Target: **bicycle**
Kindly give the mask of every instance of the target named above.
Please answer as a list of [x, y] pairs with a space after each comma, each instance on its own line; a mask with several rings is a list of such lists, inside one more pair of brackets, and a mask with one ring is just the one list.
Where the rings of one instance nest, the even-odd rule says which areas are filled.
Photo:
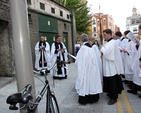
[[67, 62], [62, 61], [58, 60], [57, 60], [51, 68], [47, 70], [47, 69], [40, 71], [41, 76], [42, 75], [44, 74], [45, 80], [45, 85], [38, 96], [37, 97], [34, 103], [33, 100], [32, 102], [33, 98], [31, 92], [32, 88], [33, 87], [29, 84], [24, 87], [23, 90], [17, 93], [15, 93], [11, 95], [7, 98], [7, 104], [10, 104], [9, 109], [12, 110], [18, 110], [18, 107], [16, 105], [17, 103], [21, 103], [23, 106], [19, 109], [26, 109], [27, 111], [27, 113], [34, 113], [36, 111], [37, 107], [45, 93], [46, 92], [47, 92], [46, 97], [46, 113], [60, 113], [59, 108], [57, 101], [57, 100], [54, 94], [50, 89], [49, 81], [47, 80], [47, 76], [46, 76], [50, 71], [53, 68], [57, 65], [63, 66], [61, 65], [63, 64], [67, 64], [71, 63], [69, 61]]

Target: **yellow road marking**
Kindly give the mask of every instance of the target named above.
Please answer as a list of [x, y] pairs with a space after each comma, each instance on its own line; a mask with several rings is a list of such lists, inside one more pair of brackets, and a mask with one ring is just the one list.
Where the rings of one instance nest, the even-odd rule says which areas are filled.
[[117, 105], [118, 113], [125, 113], [123, 111], [122, 104], [119, 96], [117, 100]]
[[126, 94], [125, 91], [122, 91], [122, 95], [126, 106], [127, 110], [128, 113], [134, 113], [131, 105], [130, 104], [130, 103]]

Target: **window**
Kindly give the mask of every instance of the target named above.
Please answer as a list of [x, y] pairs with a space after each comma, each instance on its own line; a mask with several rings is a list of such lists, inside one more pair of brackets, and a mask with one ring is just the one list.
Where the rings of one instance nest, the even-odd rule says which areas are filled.
[[137, 18], [136, 23], [140, 23], [140, 20], [138, 19]]
[[133, 32], [136, 32], [137, 31], [137, 27], [133, 27]]
[[55, 14], [55, 8], [52, 8], [51, 6], [51, 13]]
[[96, 23], [94, 18], [93, 21], [93, 25], [97, 24]]
[[106, 18], [103, 18], [103, 22], [107, 21], [106, 20]]
[[69, 19], [69, 14], [67, 14], [67, 19]]
[[132, 19], [132, 24], [135, 24], [135, 19]]
[[93, 27], [93, 31], [96, 32], [96, 27]]
[[40, 9], [45, 10], [45, 5], [42, 3], [40, 3]]
[[98, 35], [94, 34], [94, 38], [95, 37]]
[[32, 22], [31, 14], [28, 14], [28, 19], [29, 23], [33, 23]]
[[31, 0], [27, 0], [27, 4], [30, 5], [31, 5]]
[[63, 16], [63, 11], [60, 11], [60, 16], [64, 17]]
[[64, 30], [67, 30], [67, 26], [65, 22], [64, 25]]

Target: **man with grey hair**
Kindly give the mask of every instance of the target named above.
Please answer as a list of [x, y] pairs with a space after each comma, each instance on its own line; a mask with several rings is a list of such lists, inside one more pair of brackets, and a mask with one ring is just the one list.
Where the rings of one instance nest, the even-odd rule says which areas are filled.
[[50, 67], [50, 47], [48, 43], [47, 41], [46, 43], [44, 36], [41, 36], [40, 38], [40, 42], [37, 42], [36, 46], [35, 47], [35, 54], [36, 58], [35, 63], [35, 68], [38, 70], [46, 69]]
[[76, 85], [75, 86], [76, 90], [79, 95], [78, 103], [79, 101], [79, 103], [84, 105], [88, 103], [91, 103], [98, 102], [99, 98], [99, 93], [102, 93], [102, 91], [101, 77], [100, 72], [101, 74], [99, 67], [98, 62], [96, 57], [97, 57], [95, 52], [91, 45], [88, 42], [88, 38], [87, 34], [83, 34], [80, 36], [81, 44], [82, 44], [80, 49], [76, 57], [76, 59], [75, 64], [77, 65], [78, 73], [76, 81]]

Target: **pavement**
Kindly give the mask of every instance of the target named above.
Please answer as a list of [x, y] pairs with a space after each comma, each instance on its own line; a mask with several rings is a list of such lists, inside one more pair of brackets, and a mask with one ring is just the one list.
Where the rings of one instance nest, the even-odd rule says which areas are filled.
[[[136, 95], [130, 94], [126, 92], [128, 88], [127, 85], [124, 84], [124, 88], [125, 90], [119, 96], [117, 103], [113, 105], [107, 105], [107, 103], [109, 100], [105, 93], [100, 94], [100, 100], [96, 103], [92, 104], [80, 105], [78, 102], [78, 94], [76, 93], [75, 86], [75, 82], [77, 74], [77, 72], [76, 67], [74, 63], [70, 64], [69, 65], [69, 71], [68, 78], [66, 79], [59, 80], [55, 80], [55, 86], [54, 91], [59, 105], [60, 111], [62, 113], [141, 113], [141, 100], [138, 96], [141, 92], [138, 92], [138, 95]], [[7, 77], [0, 77], [0, 113], [20, 113], [20, 111], [19, 110], [13, 111], [9, 110], [9, 106], [10, 105], [6, 104], [6, 98], [11, 94], [17, 92], [17, 84], [16, 79]], [[36, 95], [38, 95], [38, 93], [43, 87], [43, 83], [35, 77], [34, 76], [35, 84]], [[46, 105], [45, 97], [43, 97], [38, 107], [38, 113], [45, 113], [45, 103]], [[52, 90], [53, 84], [53, 80], [51, 75], [49, 75], [48, 78]], [[44, 77], [37, 74], [34, 75], [40, 78], [40, 79], [44, 81]]]

